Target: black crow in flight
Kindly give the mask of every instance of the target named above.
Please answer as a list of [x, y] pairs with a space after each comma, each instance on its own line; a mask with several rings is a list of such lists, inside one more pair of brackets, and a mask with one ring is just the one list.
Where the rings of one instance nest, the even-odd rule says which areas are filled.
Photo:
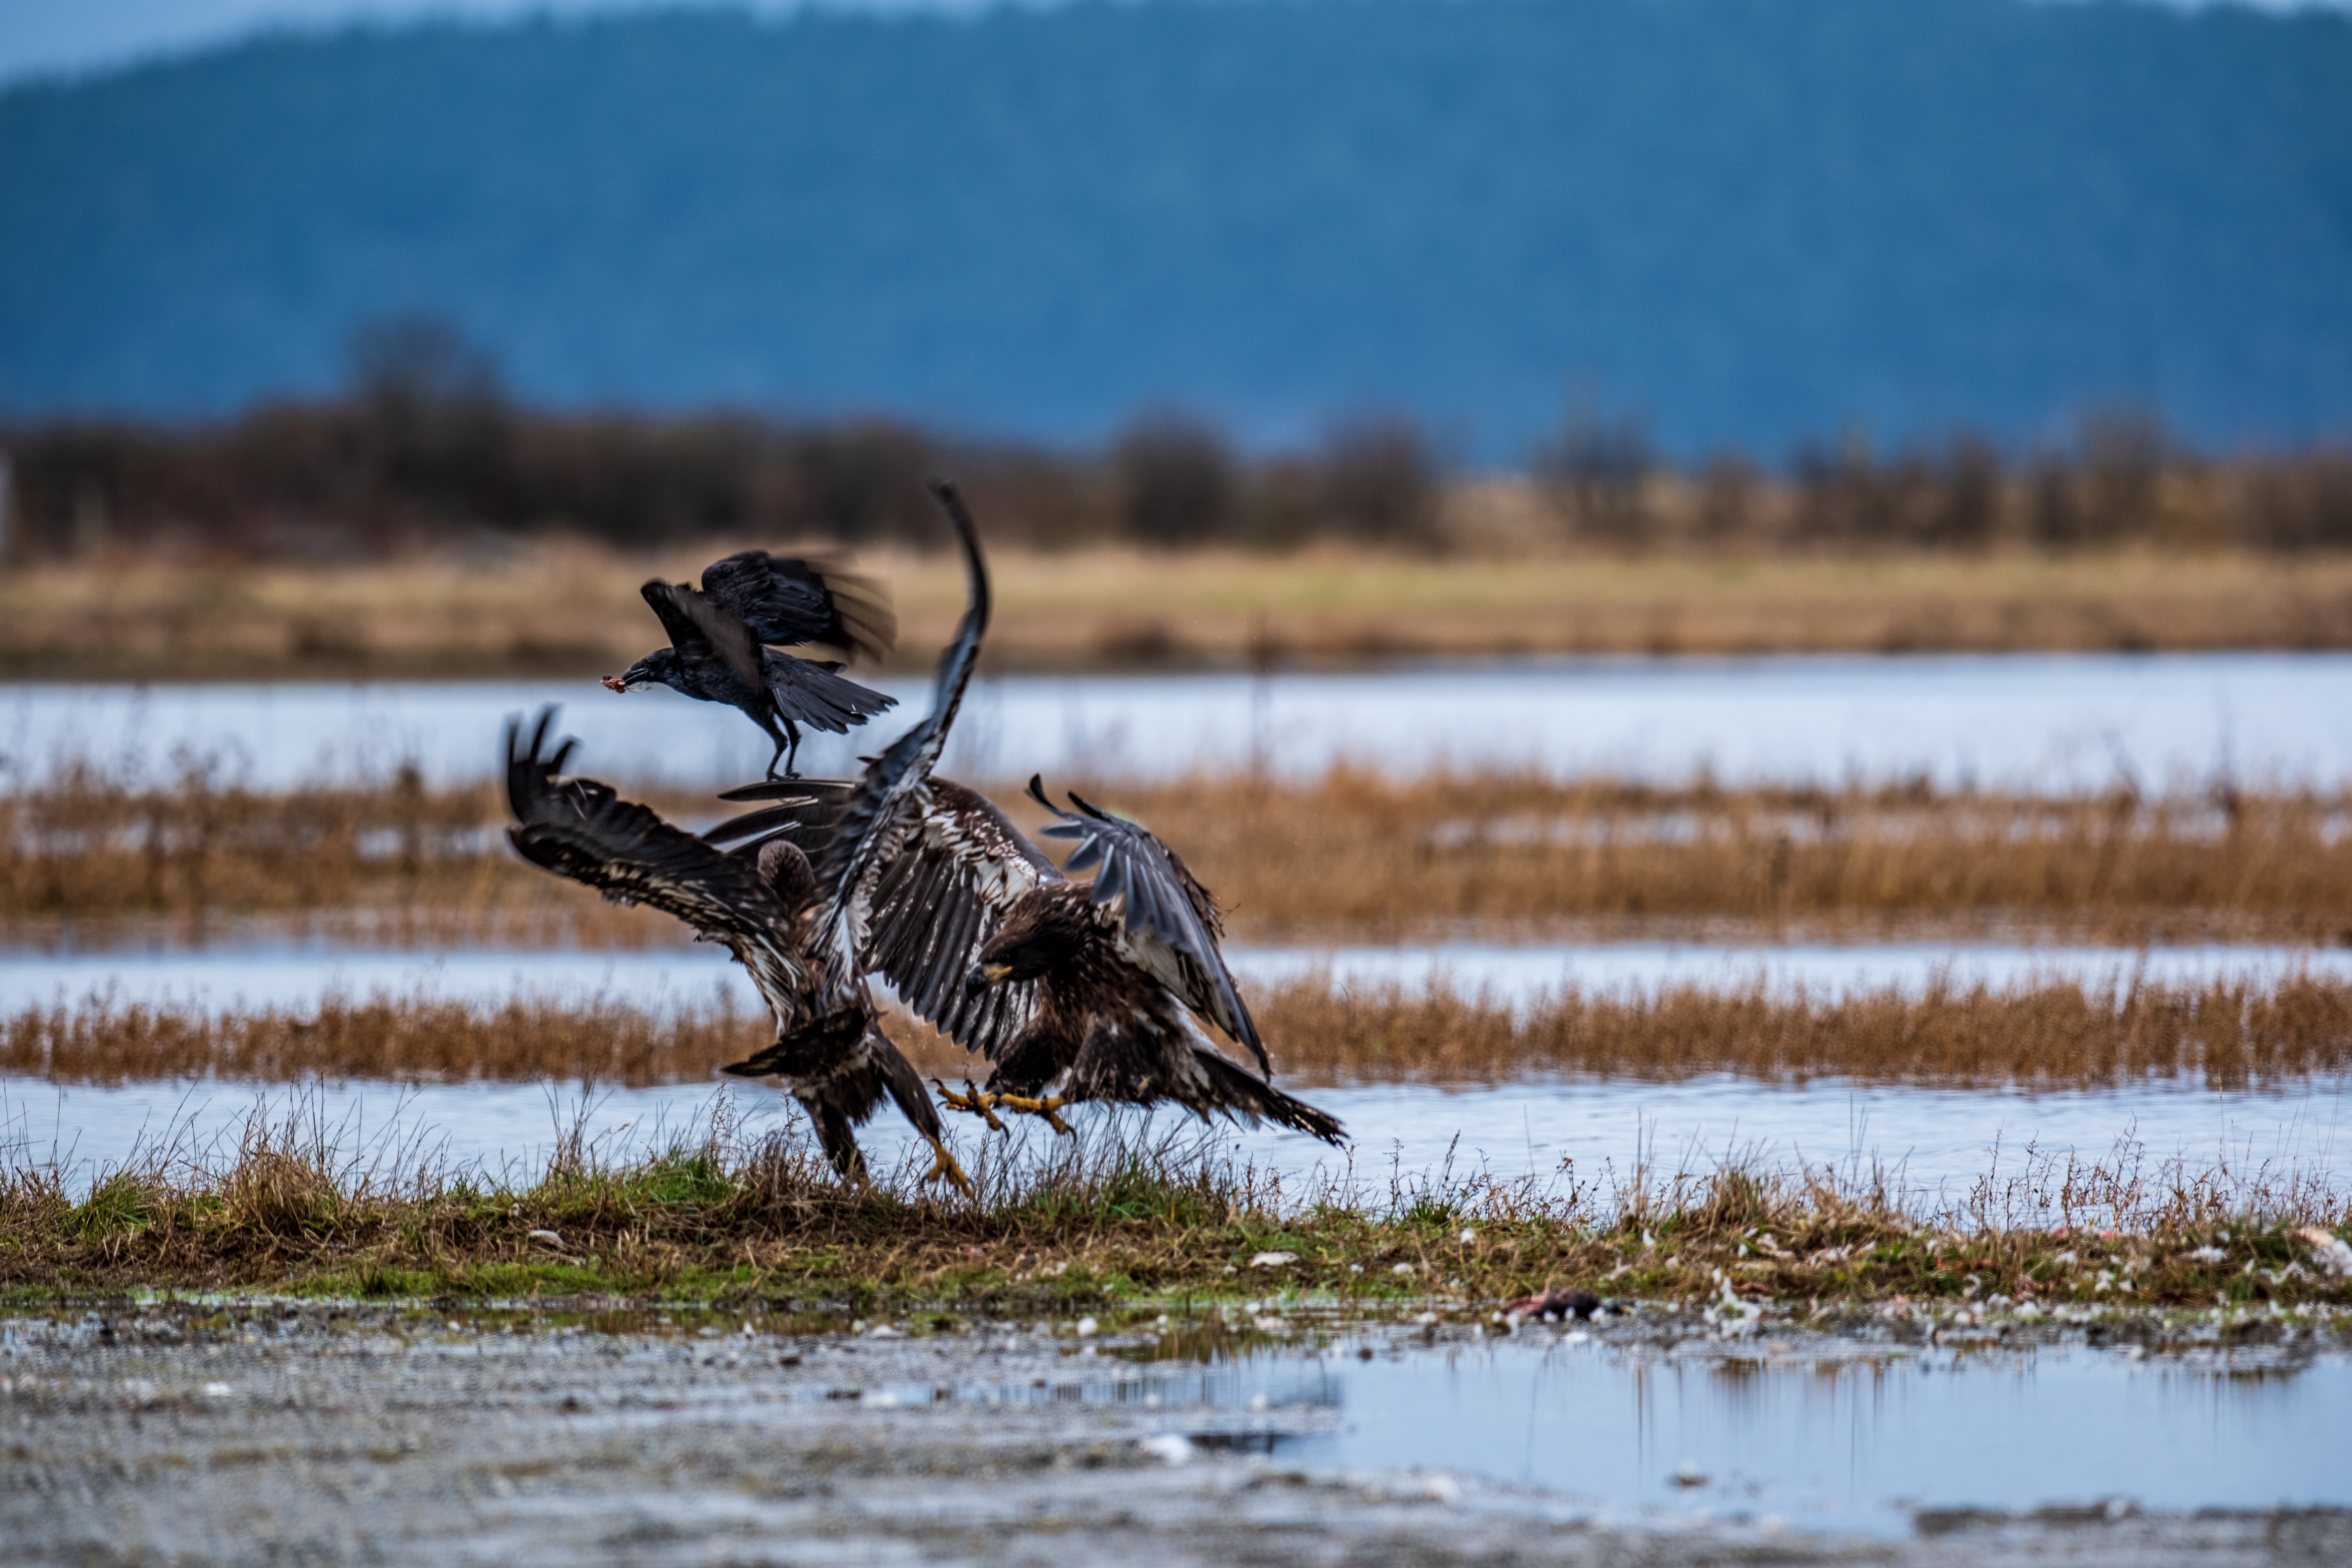
[[803, 658], [769, 646], [826, 645], [879, 660], [895, 644], [896, 623], [880, 585], [869, 579], [801, 559], [779, 559], [756, 549], [733, 554], [705, 568], [701, 589], [651, 579], [640, 590], [670, 637], [670, 643], [602, 683], [617, 692], [656, 682], [693, 698], [734, 705], [758, 723], [776, 744], [765, 774], [774, 780], [779, 758], [792, 778], [803, 725], [837, 734], [895, 705], [897, 700], [841, 677], [840, 663]]

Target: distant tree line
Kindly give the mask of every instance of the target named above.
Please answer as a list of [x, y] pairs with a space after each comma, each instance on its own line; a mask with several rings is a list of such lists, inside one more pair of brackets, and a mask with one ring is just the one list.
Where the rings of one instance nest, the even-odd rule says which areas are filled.
[[[1146, 416], [1101, 450], [1079, 453], [955, 439], [892, 421], [798, 422], [744, 414], [675, 416], [532, 410], [504, 395], [494, 366], [450, 330], [431, 321], [398, 321], [358, 334], [349, 390], [338, 396], [267, 405], [232, 420], [198, 426], [73, 420], [0, 429], [0, 559], [39, 560], [152, 547], [248, 558], [359, 559], [440, 544], [475, 533], [572, 533], [627, 547], [709, 536], [929, 546], [941, 542], [923, 482], [950, 473], [971, 491], [997, 542], [1049, 549], [1116, 542], [1151, 548], [1294, 549], [1323, 540], [1432, 553], [1492, 545], [1494, 533], [1462, 517], [1428, 437], [1408, 420], [1373, 418], [1340, 425], [1311, 449], [1273, 457], [1243, 456], [1211, 425], [1173, 413]], [[1531, 461], [1534, 515], [1517, 533], [1609, 549], [1979, 551], [2006, 544], [2066, 550], [2137, 542], [2286, 550], [2352, 548], [2352, 447], [2216, 458], [2187, 449], [2145, 416], [2097, 416], [2065, 445], [2019, 456], [1974, 437], [1879, 454], [1860, 439], [1800, 449], [1776, 470], [1737, 454], [1677, 465], [1652, 447], [1639, 420], [1578, 406]]]

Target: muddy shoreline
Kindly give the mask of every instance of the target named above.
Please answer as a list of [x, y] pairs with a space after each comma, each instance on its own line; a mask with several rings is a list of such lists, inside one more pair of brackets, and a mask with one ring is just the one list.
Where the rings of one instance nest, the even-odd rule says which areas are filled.
[[1809, 1533], [1762, 1517], [1622, 1508], [1436, 1465], [1364, 1470], [1297, 1463], [1287, 1450], [1351, 1415], [1307, 1401], [1213, 1403], [1139, 1392], [1251, 1352], [1295, 1354], [1301, 1365], [1400, 1363], [1502, 1344], [1532, 1357], [1570, 1339], [1661, 1366], [1741, 1358], [1864, 1358], [2105, 1342], [2116, 1356], [2229, 1357], [2231, 1375], [2276, 1377], [2352, 1349], [2352, 1328], [2338, 1316], [2236, 1325], [2144, 1314], [2063, 1326], [1856, 1312], [1822, 1326], [1641, 1309], [1551, 1326], [1399, 1313], [1382, 1321], [1232, 1309], [1185, 1321], [1007, 1321], [950, 1312], [867, 1323], [586, 1304], [570, 1311], [255, 1300], [16, 1309], [0, 1326], [0, 1556], [14, 1563], [369, 1562], [625, 1563], [913, 1562], [1486, 1563], [2305, 1563], [2352, 1557], [2352, 1513], [2338, 1509], [2166, 1510], [2161, 1499], [2076, 1499], [2024, 1512], [1925, 1508], [1899, 1538]]

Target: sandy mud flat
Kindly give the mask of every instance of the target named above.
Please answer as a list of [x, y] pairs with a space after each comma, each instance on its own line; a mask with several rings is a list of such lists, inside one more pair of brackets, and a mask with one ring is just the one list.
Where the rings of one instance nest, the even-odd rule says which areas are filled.
[[[1689, 1323], [1646, 1311], [1507, 1335], [1490, 1322], [1008, 1322], [959, 1314], [870, 1324], [637, 1311], [551, 1313], [258, 1301], [22, 1312], [0, 1324], [0, 1559], [15, 1564], [142, 1563], [1381, 1563], [2299, 1564], [2352, 1561], [2352, 1512], [2328, 1508], [2166, 1508], [2125, 1501], [2021, 1510], [1921, 1510], [1897, 1532], [1807, 1531], [1748, 1511], [1618, 1504], [1438, 1465], [1365, 1468], [1297, 1458], [1358, 1416], [1343, 1402], [1299, 1396], [1326, 1369], [1465, 1361], [1513, 1375], [1570, 1346], [1661, 1373], [1768, 1354], [1811, 1363], [1948, 1353], [1939, 1333], [1865, 1320], [1728, 1344]], [[2347, 1351], [2342, 1324], [2189, 1338], [2155, 1321], [2105, 1325], [2112, 1360], [2235, 1355], [2229, 1376], [2283, 1378]], [[1217, 1372], [1245, 1363], [1276, 1370], [1271, 1399]]]

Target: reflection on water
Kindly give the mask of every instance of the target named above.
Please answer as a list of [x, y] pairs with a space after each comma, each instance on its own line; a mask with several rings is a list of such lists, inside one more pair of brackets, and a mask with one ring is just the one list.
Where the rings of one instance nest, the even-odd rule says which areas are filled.
[[2273, 1376], [2238, 1376], [2227, 1352], [2133, 1359], [2082, 1347], [1827, 1354], [1781, 1345], [1729, 1358], [1700, 1342], [1680, 1352], [1610, 1347], [1584, 1334], [1525, 1330], [1505, 1341], [1357, 1357], [1358, 1342], [1341, 1337], [1314, 1355], [1267, 1349], [1195, 1368], [1161, 1363], [1072, 1377], [1055, 1395], [1162, 1404], [1171, 1434], [1206, 1430], [1227, 1441], [1255, 1430], [1277, 1459], [1316, 1469], [1358, 1471], [1414, 1467], [1559, 1492], [1615, 1521], [1654, 1510], [1842, 1531], [1906, 1531], [1915, 1509], [2026, 1509], [2116, 1500], [2169, 1510], [2352, 1503], [2352, 1469], [2341, 1462], [2352, 1432], [2352, 1362], [2333, 1355], [2273, 1364]]
[[[2256, 1092], [2162, 1084], [2052, 1092], [1878, 1085], [1827, 1079], [1781, 1086], [1712, 1074], [1671, 1084], [1572, 1076], [1472, 1087], [1289, 1085], [1341, 1120], [1354, 1141], [1351, 1154], [1276, 1128], [1208, 1133], [1223, 1154], [1282, 1174], [1287, 1191], [1302, 1193], [1322, 1177], [1349, 1177], [1374, 1202], [1441, 1169], [1609, 1184], [1631, 1181], [1638, 1165], [1656, 1175], [1704, 1173], [1730, 1160], [1771, 1169], [1832, 1166], [1850, 1176], [1882, 1173], [1892, 1193], [1923, 1205], [1960, 1200], [1979, 1178], [2026, 1175], [2030, 1158], [2182, 1160], [2198, 1171], [2225, 1159], [2241, 1175], [2296, 1173], [2337, 1187], [2341, 1140], [2352, 1136], [2352, 1080], [2326, 1077]], [[305, 1087], [135, 1082], [108, 1089], [0, 1076], [0, 1160], [64, 1164], [74, 1185], [172, 1133], [192, 1147], [233, 1136], [257, 1105], [303, 1105], [335, 1132], [334, 1145], [364, 1164], [415, 1165], [415, 1151], [533, 1181], [576, 1118], [616, 1161], [696, 1132], [721, 1102], [756, 1130], [801, 1121], [797, 1106], [761, 1084], [600, 1090], [584, 1103], [576, 1085], [349, 1082]], [[929, 1160], [902, 1118], [886, 1110], [859, 1136], [881, 1168]], [[1125, 1121], [1147, 1135], [1200, 1128], [1190, 1117], [1167, 1111]], [[969, 1150], [980, 1138], [976, 1122], [950, 1116], [953, 1135]], [[1081, 1124], [1099, 1124], [1114, 1112], [1081, 1110]]]
[[[1009, 678], [982, 683], [967, 701], [943, 765], [965, 778], [1164, 776], [1200, 767], [1314, 775], [1342, 758], [1402, 774], [1441, 767], [1531, 767], [1559, 775], [1600, 772], [1677, 782], [1706, 767], [1728, 783], [1930, 777], [1940, 784], [2072, 790], [2105, 788], [2126, 768], [2151, 786], [2210, 778], [2225, 768], [2243, 782], [2338, 786], [2352, 779], [2352, 656], [2320, 653], [1509, 661], [1351, 674]], [[322, 775], [380, 775], [411, 758], [436, 782], [488, 776], [498, 763], [504, 716], [551, 700], [566, 703], [565, 724], [585, 741], [581, 765], [602, 776], [701, 786], [758, 776], [767, 743], [733, 712], [658, 690], [614, 696], [582, 680], [345, 684], [20, 687], [0, 698], [0, 752], [37, 773], [58, 757], [135, 761], [163, 772], [175, 747], [220, 754], [260, 784], [279, 786]], [[839, 773], [922, 712], [925, 683], [906, 677], [877, 682], [902, 699], [902, 709], [850, 738], [812, 737], [802, 755], [811, 773]]]
[[[1326, 975], [1337, 986], [1420, 991], [1440, 982], [1461, 993], [1525, 1005], [1574, 986], [1588, 994], [1686, 985], [1827, 996], [1890, 987], [1916, 993], [1935, 982], [2002, 988], [2036, 981], [2074, 980], [2105, 991], [2129, 978], [2175, 984], [2222, 978], [2268, 984], [2294, 973], [2352, 978], [2352, 950], [2221, 944], [2136, 949], [1920, 942], [1844, 945], [1664, 942], [1496, 944], [1460, 942], [1391, 947], [1232, 947], [1227, 955], [1243, 983], [1267, 987]], [[77, 1004], [91, 996], [213, 1008], [314, 1009], [322, 997], [415, 996], [500, 1005], [518, 995], [559, 1000], [597, 997], [660, 1013], [723, 1005], [754, 1014], [763, 1005], [742, 971], [718, 947], [703, 944], [631, 951], [557, 948], [404, 951], [321, 941], [255, 941], [193, 947], [169, 942], [68, 952], [0, 948], [0, 1011]]]

